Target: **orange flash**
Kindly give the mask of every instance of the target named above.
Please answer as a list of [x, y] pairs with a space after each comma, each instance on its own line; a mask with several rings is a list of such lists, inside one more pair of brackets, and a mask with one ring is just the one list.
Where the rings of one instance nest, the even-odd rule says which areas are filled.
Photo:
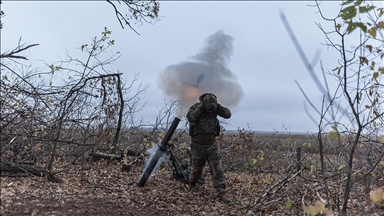
[[188, 101], [193, 102], [196, 100], [197, 100], [198, 96], [199, 96], [199, 92], [198, 88], [192, 87], [187, 87], [185, 91], [185, 96]]

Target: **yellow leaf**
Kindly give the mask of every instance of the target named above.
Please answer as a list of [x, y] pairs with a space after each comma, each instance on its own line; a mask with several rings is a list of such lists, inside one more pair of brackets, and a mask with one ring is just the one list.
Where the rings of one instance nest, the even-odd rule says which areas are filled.
[[316, 171], [316, 167], [313, 165], [310, 166], [311, 172], [315, 172]]
[[379, 164], [379, 165], [384, 167], [384, 161], [381, 161]]
[[328, 135], [331, 140], [334, 140], [339, 138], [340, 136], [340, 134], [338, 130], [335, 126], [332, 126], [332, 131], [330, 131], [329, 135]]
[[383, 199], [384, 193], [383, 195], [383, 190], [381, 189], [378, 189], [374, 190], [370, 192], [370, 196], [371, 200], [375, 203], [381, 202]]

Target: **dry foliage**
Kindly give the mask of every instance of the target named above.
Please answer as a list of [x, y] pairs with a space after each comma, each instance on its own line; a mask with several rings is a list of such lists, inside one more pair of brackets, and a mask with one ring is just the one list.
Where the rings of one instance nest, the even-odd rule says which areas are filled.
[[[186, 184], [174, 179], [172, 175], [172, 169], [170, 164], [165, 164], [151, 178], [143, 189], [136, 186], [144, 166], [145, 159], [144, 154], [137, 156], [128, 156], [129, 169], [127, 173], [122, 171], [124, 161], [112, 159], [101, 159], [97, 160], [89, 155], [84, 162], [67, 163], [68, 157], [63, 154], [56, 166], [61, 172], [57, 174], [63, 181], [62, 183], [53, 183], [44, 178], [29, 176], [24, 174], [2, 177], [1, 182], [1, 213], [7, 215], [65, 215], [69, 214], [78, 215], [105, 215], [109, 214], [134, 215], [145, 213], [149, 215], [258, 215], [262, 214], [273, 215], [296, 215], [306, 213], [315, 215], [320, 211], [329, 215], [333, 212], [337, 215], [337, 203], [343, 194], [342, 186], [346, 174], [337, 169], [330, 178], [329, 185], [330, 200], [326, 204], [317, 200], [326, 199], [322, 183], [320, 169], [318, 162], [318, 155], [312, 153], [315, 143], [311, 142], [311, 136], [307, 135], [271, 134], [267, 135], [248, 133], [242, 130], [237, 133], [224, 132], [221, 138], [222, 158], [227, 178], [228, 194], [233, 203], [226, 205], [219, 201], [211, 184], [208, 167], [204, 172], [204, 184], [198, 187], [197, 191], [190, 191]], [[384, 212], [384, 202], [373, 203], [371, 197], [376, 197], [380, 190], [365, 194], [364, 183], [361, 181], [356, 183], [356, 194], [352, 194], [349, 204], [349, 211], [354, 214], [362, 214], [361, 205], [364, 205], [366, 213], [379, 215]], [[180, 162], [188, 161], [188, 137], [183, 133], [171, 142], [177, 157]], [[384, 184], [383, 172], [384, 167], [380, 166], [372, 173], [371, 188], [377, 188]], [[131, 147], [137, 149], [149, 147], [162, 138], [160, 132], [140, 144], [126, 143]], [[301, 165], [301, 170], [297, 170], [297, 159], [295, 143], [288, 148], [275, 140], [287, 142], [296, 141], [296, 145], [303, 147]], [[335, 155], [327, 155], [330, 165], [337, 162]], [[244, 163], [235, 167], [233, 163], [240, 164], [239, 159]], [[241, 148], [248, 149], [245, 156]], [[359, 176], [362, 172], [357, 172], [353, 176]], [[260, 144], [266, 145], [261, 149]], [[266, 158], [261, 160], [261, 155]]]

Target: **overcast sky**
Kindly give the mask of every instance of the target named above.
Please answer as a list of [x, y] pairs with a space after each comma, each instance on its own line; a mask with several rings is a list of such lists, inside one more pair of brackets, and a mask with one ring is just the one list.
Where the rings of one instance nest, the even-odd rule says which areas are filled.
[[[92, 37], [99, 36], [106, 25], [112, 32], [112, 37], [116, 42], [116, 49], [122, 52], [122, 58], [111, 68], [122, 72], [128, 77], [140, 72], [140, 80], [151, 85], [145, 95], [147, 104], [142, 113], [146, 121], [154, 122], [159, 109], [164, 105], [163, 100], [166, 96], [157, 83], [159, 74], [171, 65], [178, 64], [200, 53], [205, 46], [206, 39], [220, 30], [233, 38], [233, 53], [227, 61], [227, 68], [238, 77], [236, 81], [242, 87], [243, 95], [236, 106], [232, 107], [232, 118], [227, 121], [229, 129], [245, 128], [249, 125], [251, 129], [267, 131], [287, 129], [291, 132], [299, 132], [316, 131], [317, 126], [311, 121], [305, 112], [303, 104], [305, 100], [294, 80], [298, 81], [316, 105], [320, 107], [322, 94], [318, 91], [300, 59], [289, 37], [279, 16], [279, 12], [283, 10], [308, 58], [312, 59], [316, 52], [321, 51], [320, 57], [326, 69], [330, 70], [336, 67], [338, 54], [319, 44], [325, 41], [325, 37], [315, 24], [317, 22], [324, 23], [314, 7], [308, 7], [315, 2], [293, 1], [249, 1], [239, 2], [217, 1], [208, 2], [202, 1], [192, 2], [160, 1], [160, 14], [161, 20], [153, 25], [134, 26], [140, 36], [128, 28], [122, 29], [114, 14], [112, 6], [104, 1], [86, 1], [82, 2], [72, 1], [40, 1], [36, 2], [24, 1], [3, 1], [2, 8], [7, 16], [3, 19], [4, 27], [1, 33], [1, 52], [15, 48], [20, 37], [28, 44], [37, 43], [41, 45], [25, 53], [33, 63], [41, 59], [47, 62], [55, 62], [65, 55], [66, 51], [75, 53], [75, 49], [86, 43], [90, 43]], [[337, 15], [340, 2], [325, 2], [322, 7], [325, 14], [332, 17]], [[319, 64], [317, 62], [316, 69], [320, 76]]]

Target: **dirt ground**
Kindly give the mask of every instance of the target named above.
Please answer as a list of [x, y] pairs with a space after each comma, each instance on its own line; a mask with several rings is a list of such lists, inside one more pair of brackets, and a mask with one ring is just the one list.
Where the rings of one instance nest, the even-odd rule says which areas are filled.
[[171, 167], [167, 166], [156, 172], [148, 181], [144, 187], [135, 186], [141, 175], [142, 166], [133, 166], [130, 172], [121, 172], [119, 164], [106, 165], [103, 161], [95, 163], [93, 168], [86, 173], [86, 181], [79, 180], [79, 173], [70, 173], [62, 176], [64, 183], [50, 183], [42, 177], [1, 177], [1, 206], [0, 211], [1, 215], [116, 215], [229, 215], [235, 215], [239, 212], [234, 204], [226, 205], [219, 200], [209, 181], [202, 185], [198, 185], [196, 191], [190, 191], [186, 184], [173, 179]]
[[94, 199], [90, 198], [86, 199], [63, 199], [59, 201], [54, 199], [27, 198], [22, 200], [15, 200], [14, 204], [7, 207], [7, 208], [3, 215], [74, 215], [101, 215], [99, 216], [115, 215], [168, 215], [167, 211], [160, 211], [149, 206], [144, 208], [138, 203], [133, 202], [128, 204], [124, 201], [110, 201], [100, 198]]
[[[155, 216], [166, 215], [231, 215], [242, 216], [263, 215], [259, 212], [255, 214], [250, 210], [254, 209], [256, 201], [262, 196], [266, 196], [262, 208], [266, 215], [303, 215], [302, 205], [303, 201], [308, 205], [315, 203], [318, 198], [310, 192], [313, 186], [309, 183], [304, 184], [299, 178], [294, 178], [278, 191], [274, 190], [265, 195], [266, 190], [279, 180], [281, 176], [261, 173], [257, 174], [230, 172], [226, 172], [228, 197], [233, 201], [229, 204], [225, 204], [219, 200], [211, 184], [208, 169], [205, 170], [205, 183], [197, 187], [195, 191], [190, 191], [186, 184], [176, 180], [172, 176], [172, 169], [168, 164], [156, 172], [148, 181], [144, 187], [136, 187], [137, 182], [140, 178], [143, 167], [142, 164], [132, 165], [130, 172], [122, 172], [120, 163], [110, 163], [104, 160], [89, 163], [82, 167], [71, 168], [57, 175], [62, 179], [64, 183], [52, 183], [41, 177], [1, 177], [1, 198], [0, 215], [7, 215], [109, 215], [151, 215]], [[377, 205], [369, 201], [369, 197], [361, 197], [368, 210], [378, 215], [384, 215], [384, 203]], [[350, 208], [359, 213], [359, 204], [352, 198]]]

